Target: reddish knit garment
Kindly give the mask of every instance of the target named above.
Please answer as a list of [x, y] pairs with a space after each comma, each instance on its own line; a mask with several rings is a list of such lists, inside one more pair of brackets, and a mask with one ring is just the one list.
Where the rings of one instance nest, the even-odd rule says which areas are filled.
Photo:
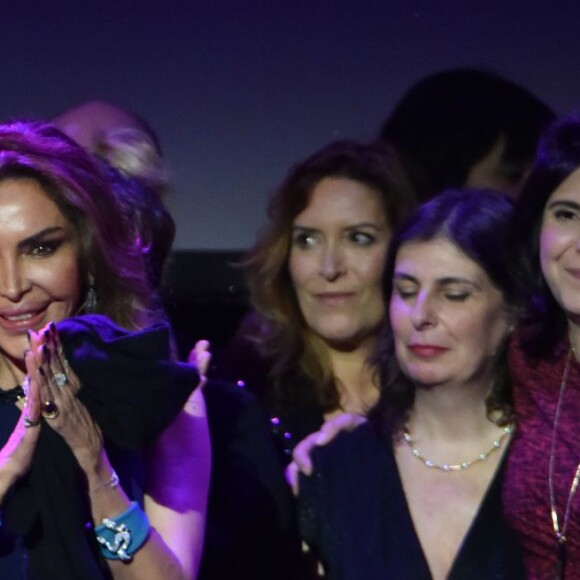
[[[558, 556], [558, 549], [550, 513], [550, 498], [548, 476], [555, 414], [569, 350], [568, 340], [559, 344], [550, 360], [532, 361], [525, 357], [515, 339], [510, 350], [510, 366], [514, 383], [514, 401], [517, 419], [517, 431], [511, 446], [504, 486], [504, 508], [507, 519], [520, 537], [530, 579], [554, 579]], [[560, 409], [554, 466], [554, 485], [557, 511], [561, 530], [571, 485], [580, 457], [580, 365], [572, 357], [566, 387]], [[580, 486], [572, 501], [568, 527], [566, 580], [580, 579]]]

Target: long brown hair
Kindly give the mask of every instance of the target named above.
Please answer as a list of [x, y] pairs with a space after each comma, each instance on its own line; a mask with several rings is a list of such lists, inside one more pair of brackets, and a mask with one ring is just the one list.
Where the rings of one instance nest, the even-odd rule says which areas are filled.
[[401, 173], [393, 153], [381, 145], [370, 145], [347, 141], [337, 141], [328, 145], [292, 168], [283, 182], [270, 199], [268, 210], [268, 223], [247, 255], [244, 264], [247, 270], [251, 301], [260, 317], [254, 337], [263, 353], [272, 362], [271, 373], [275, 383], [284, 375], [297, 369], [317, 388], [316, 399], [323, 409], [328, 410], [338, 407], [338, 395], [331, 369], [320, 339], [309, 331], [300, 310], [289, 274], [288, 267], [292, 225], [297, 215], [308, 206], [312, 191], [321, 180], [328, 177], [341, 177], [359, 182], [378, 192], [390, 227], [394, 228], [414, 204], [414, 199]]

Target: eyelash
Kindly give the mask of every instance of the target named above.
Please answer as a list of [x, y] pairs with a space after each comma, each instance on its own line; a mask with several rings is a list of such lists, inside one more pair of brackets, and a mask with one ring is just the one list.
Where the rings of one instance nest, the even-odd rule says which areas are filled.
[[464, 302], [469, 298], [470, 294], [469, 292], [463, 292], [461, 293], [451, 293], [445, 294], [445, 298], [453, 302]]
[[62, 244], [62, 240], [51, 240], [39, 242], [32, 247], [30, 251], [30, 254], [35, 257], [40, 257], [40, 258], [49, 256], [55, 253]]
[[570, 221], [578, 218], [578, 213], [570, 209], [558, 209], [554, 211], [555, 218], [559, 221]]
[[360, 246], [369, 246], [375, 243], [376, 239], [374, 236], [366, 232], [354, 231], [349, 234], [349, 239], [356, 244]]
[[296, 232], [292, 237], [292, 244], [297, 247], [303, 249], [309, 248], [313, 246], [315, 241], [315, 237], [313, 234], [304, 232]]
[[[463, 292], [459, 293], [446, 293], [443, 295], [448, 301], [460, 303], [467, 301], [471, 294], [468, 292]], [[400, 288], [394, 288], [394, 293], [402, 299], [405, 300], [412, 298], [417, 294], [417, 290], [407, 290]]]

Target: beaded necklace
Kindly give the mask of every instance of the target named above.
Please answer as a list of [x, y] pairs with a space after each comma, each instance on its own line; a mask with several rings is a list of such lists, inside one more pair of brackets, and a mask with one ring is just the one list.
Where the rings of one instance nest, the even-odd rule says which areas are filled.
[[404, 440], [410, 448], [413, 456], [420, 460], [426, 467], [440, 470], [445, 472], [460, 471], [467, 469], [477, 463], [485, 461], [493, 452], [499, 449], [504, 441], [513, 431], [515, 425], [511, 424], [503, 428], [502, 434], [498, 439], [494, 440], [490, 448], [473, 459], [454, 464], [445, 463], [441, 464], [436, 463], [424, 457], [419, 450], [413, 446], [412, 438], [406, 427], [402, 435]]

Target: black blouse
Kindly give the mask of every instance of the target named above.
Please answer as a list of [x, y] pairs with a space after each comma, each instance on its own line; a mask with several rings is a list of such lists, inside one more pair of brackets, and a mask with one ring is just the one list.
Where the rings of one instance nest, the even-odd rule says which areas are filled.
[[[315, 471], [312, 477], [301, 477], [299, 503], [301, 532], [307, 543], [317, 551], [327, 573], [327, 578], [333, 580], [369, 580], [391, 578], [399, 580], [429, 580], [431, 574], [414, 527], [395, 460], [392, 446], [387, 443], [368, 422], [351, 433], [343, 434], [330, 445], [317, 449], [314, 454]], [[515, 580], [524, 577], [518, 543], [503, 517], [501, 501], [501, 485], [504, 469], [503, 462], [491, 483], [454, 562], [448, 578], [452, 580]]]

